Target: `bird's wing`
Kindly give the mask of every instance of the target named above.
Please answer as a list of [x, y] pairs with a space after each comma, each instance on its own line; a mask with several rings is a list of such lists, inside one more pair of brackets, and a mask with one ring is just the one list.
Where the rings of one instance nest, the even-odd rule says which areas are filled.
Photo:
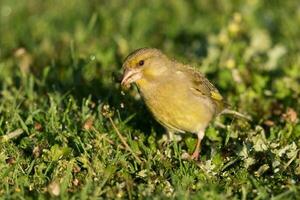
[[204, 75], [192, 68], [188, 67], [185, 69], [180, 70], [186, 75], [189, 80], [191, 80], [191, 89], [194, 94], [202, 97], [211, 99], [212, 103], [214, 103], [216, 107], [216, 113], [218, 113], [222, 111], [224, 106], [224, 100], [222, 96], [214, 85], [211, 83], [209, 81]]

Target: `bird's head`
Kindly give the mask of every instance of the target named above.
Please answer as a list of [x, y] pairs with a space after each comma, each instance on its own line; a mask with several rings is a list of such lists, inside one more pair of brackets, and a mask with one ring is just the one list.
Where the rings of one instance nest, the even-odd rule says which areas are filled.
[[135, 51], [130, 54], [125, 60], [123, 64], [123, 78], [121, 83], [123, 86], [127, 86], [132, 83], [136, 83], [138, 84], [143, 82], [144, 81], [154, 80], [158, 78], [164, 74], [168, 68], [170, 60], [169, 60], [167, 56], [157, 49], [151, 48], [143, 48]]

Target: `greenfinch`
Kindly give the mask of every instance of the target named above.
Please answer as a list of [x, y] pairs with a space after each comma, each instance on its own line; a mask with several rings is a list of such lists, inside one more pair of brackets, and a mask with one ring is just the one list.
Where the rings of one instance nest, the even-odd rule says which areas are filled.
[[175, 132], [180, 133], [188, 132], [197, 134], [197, 141], [195, 149], [190, 158], [196, 160], [199, 158], [201, 142], [205, 134], [205, 130], [214, 117], [221, 113], [224, 108], [224, 101], [222, 96], [216, 88], [204, 75], [187, 65], [179, 62], [168, 57], [159, 50], [154, 48], [142, 48], [131, 53], [125, 60], [123, 64], [123, 77], [120, 85], [128, 87], [131, 83], [135, 83], [146, 105], [152, 113], [155, 119], [167, 129], [170, 134]]

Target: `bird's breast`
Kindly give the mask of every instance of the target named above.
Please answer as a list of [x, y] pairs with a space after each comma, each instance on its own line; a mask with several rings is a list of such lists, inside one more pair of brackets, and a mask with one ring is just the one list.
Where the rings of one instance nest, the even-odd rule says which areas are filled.
[[138, 85], [139, 89], [146, 104], [149, 109], [157, 120], [168, 129], [172, 129], [179, 132], [197, 132], [207, 126], [213, 116], [213, 112], [208, 99], [196, 97], [191, 93], [189, 87], [185, 84], [181, 82], [169, 80], [165, 80], [161, 82], [151, 83], [146, 83], [145, 81], [143, 85]]

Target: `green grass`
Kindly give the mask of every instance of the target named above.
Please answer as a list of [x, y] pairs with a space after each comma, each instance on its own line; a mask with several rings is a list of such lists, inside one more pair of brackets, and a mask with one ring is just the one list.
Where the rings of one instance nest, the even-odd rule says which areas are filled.
[[[300, 5], [297, 0], [285, 1], [188, 1], [181, 0], [171, 1], [102, 1], [56, 0], [40, 1], [0, 0], [0, 9], [0, 197], [4, 199], [46, 199], [50, 197], [62, 199], [174, 199], [296, 199], [300, 194], [300, 123], [297, 114], [300, 110]], [[158, 142], [164, 133], [163, 128], [154, 121], [134, 88], [122, 94], [119, 82], [122, 61], [132, 50], [145, 46], [159, 48], [170, 56], [198, 67], [219, 89], [234, 109], [252, 116], [253, 121], [249, 122], [228, 117], [221, 117], [220, 121], [227, 126], [220, 129], [212, 123], [203, 142], [201, 162], [193, 162], [180, 159], [183, 152], [192, 152], [195, 138], [189, 134], [180, 142], [162, 146]], [[115, 124], [138, 159], [124, 146], [109, 119]], [[109, 109], [102, 109], [105, 104]]]

